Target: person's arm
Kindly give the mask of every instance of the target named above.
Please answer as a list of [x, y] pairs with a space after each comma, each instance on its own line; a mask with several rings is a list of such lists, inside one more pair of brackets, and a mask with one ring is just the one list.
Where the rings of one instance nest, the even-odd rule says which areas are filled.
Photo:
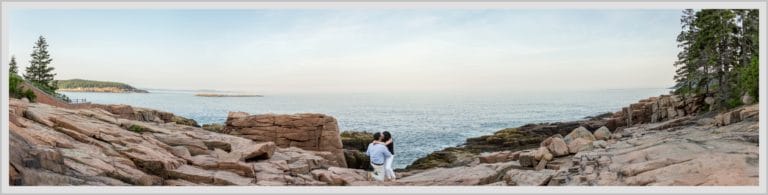
[[392, 143], [393, 141], [393, 139], [390, 139], [384, 144], [388, 145]]
[[388, 158], [392, 156], [392, 154], [385, 146], [383, 151], [385, 158]]

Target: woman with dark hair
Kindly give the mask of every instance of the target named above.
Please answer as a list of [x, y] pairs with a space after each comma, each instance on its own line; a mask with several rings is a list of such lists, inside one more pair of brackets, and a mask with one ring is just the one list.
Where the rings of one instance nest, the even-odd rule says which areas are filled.
[[394, 158], [394, 147], [393, 140], [391, 134], [387, 131], [383, 131], [382, 134], [382, 142], [379, 142], [383, 144], [384, 144], [392, 155], [386, 158], [384, 167], [384, 171], [386, 178], [387, 179], [391, 180], [395, 180], [396, 176], [392, 167], [393, 162]]

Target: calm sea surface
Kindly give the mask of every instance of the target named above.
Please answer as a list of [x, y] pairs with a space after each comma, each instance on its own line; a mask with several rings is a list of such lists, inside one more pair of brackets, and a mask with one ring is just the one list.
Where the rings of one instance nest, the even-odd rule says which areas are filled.
[[396, 143], [396, 157], [394, 167], [403, 168], [418, 158], [443, 148], [462, 144], [466, 138], [488, 134], [504, 128], [515, 127], [529, 123], [567, 121], [607, 112], [614, 112], [643, 98], [665, 94], [669, 89], [624, 89], [616, 90], [502, 93], [498, 94], [453, 94], [449, 93], [417, 94], [334, 94], [312, 95], [267, 95], [263, 97], [194, 97], [195, 92], [164, 90], [150, 90], [150, 94], [132, 93], [128, 94], [65, 92], [70, 98], [84, 98], [93, 103], [114, 104], [125, 104], [167, 111], [196, 120], [200, 124], [225, 122], [228, 111], [244, 111], [252, 114], [265, 113], [289, 114], [307, 112], [328, 114], [336, 118], [342, 131], [352, 130], [373, 132], [387, 130], [392, 133]]

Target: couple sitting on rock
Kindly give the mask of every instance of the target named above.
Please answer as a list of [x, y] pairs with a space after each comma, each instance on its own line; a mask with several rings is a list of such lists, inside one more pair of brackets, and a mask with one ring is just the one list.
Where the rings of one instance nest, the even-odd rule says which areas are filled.
[[391, 180], [395, 180], [395, 174], [392, 165], [394, 157], [394, 148], [391, 135], [387, 130], [383, 132], [378, 132], [373, 134], [373, 141], [368, 145], [366, 153], [370, 159], [371, 165], [373, 168], [373, 172], [371, 175], [374, 179], [378, 181]]

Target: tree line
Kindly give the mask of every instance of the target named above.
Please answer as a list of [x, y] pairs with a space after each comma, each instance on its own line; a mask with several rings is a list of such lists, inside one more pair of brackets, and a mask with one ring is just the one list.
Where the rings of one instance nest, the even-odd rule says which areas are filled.
[[741, 105], [743, 96], [750, 96], [754, 99], [758, 100], [759, 80], [758, 60], [759, 46], [758, 40], [759, 30], [759, 17], [758, 10], [738, 9], [707, 9], [699, 10], [685, 9], [682, 14], [681, 23], [682, 30], [677, 38], [678, 46], [681, 50], [678, 55], [678, 59], [674, 64], [677, 69], [674, 77], [676, 84], [674, 93], [688, 95], [701, 95], [714, 98], [713, 108], [718, 109], [735, 107]]
[[[54, 73], [54, 67], [50, 66], [50, 65], [53, 60], [49, 54], [47, 41], [43, 36], [39, 36], [37, 41], [34, 43], [33, 50], [30, 56], [29, 66], [27, 66], [23, 75], [24, 80], [28, 81], [36, 87], [49, 94], [65, 101], [70, 101], [65, 95], [56, 93], [58, 87], [55, 79], [56, 73]], [[14, 85], [9, 86], [11, 95], [15, 97], [27, 97], [31, 100], [35, 99], [28, 94], [32, 94], [28, 89], [25, 91], [20, 88], [20, 83], [24, 82], [18, 74], [18, 66], [14, 55], [12, 56], [9, 65], [9, 83]]]

